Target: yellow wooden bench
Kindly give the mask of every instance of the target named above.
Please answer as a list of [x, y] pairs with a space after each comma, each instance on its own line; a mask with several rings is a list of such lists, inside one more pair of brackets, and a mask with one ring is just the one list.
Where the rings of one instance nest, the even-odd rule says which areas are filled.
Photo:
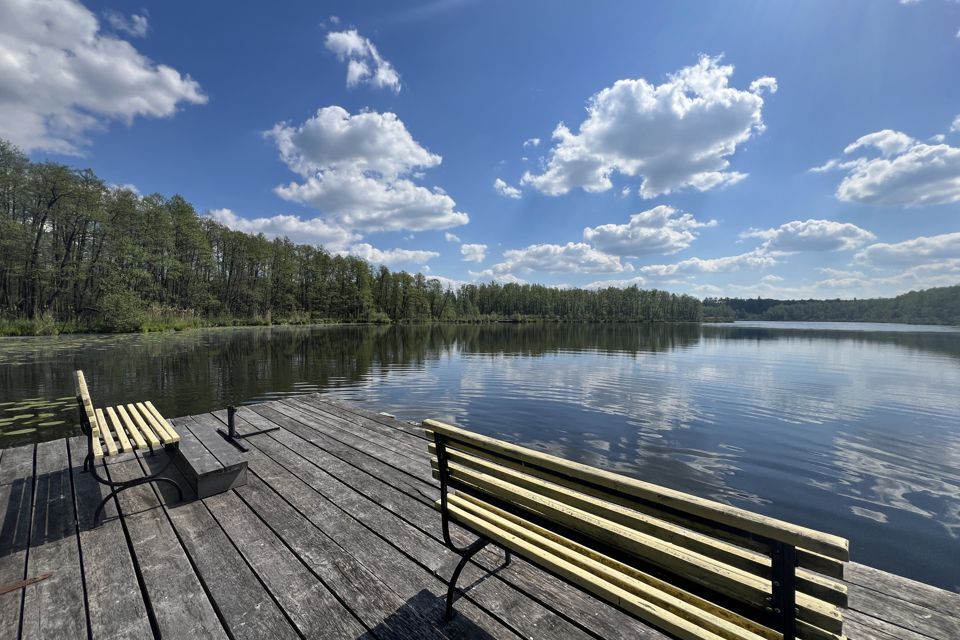
[[124, 489], [153, 481], [170, 483], [176, 487], [182, 501], [183, 495], [180, 485], [170, 478], [160, 476], [172, 462], [172, 456], [168, 456], [167, 464], [159, 471], [131, 481], [114, 482], [99, 474], [95, 466], [105, 458], [137, 450], [153, 453], [162, 449], [172, 450], [177, 447], [181, 437], [150, 401], [132, 403], [102, 408], [94, 408], [83, 371], [77, 370], [74, 374], [81, 426], [88, 439], [88, 453], [83, 466], [84, 471], [90, 470], [99, 482], [111, 487], [111, 492], [103, 498], [95, 513], [94, 522], [98, 522], [102, 510], [108, 500]]
[[[445, 544], [462, 557], [449, 582], [446, 616], [451, 616], [456, 581], [469, 558], [489, 543], [517, 554], [562, 579], [676, 637], [688, 640], [836, 640], [842, 638], [842, 610], [847, 606], [847, 590], [840, 581], [849, 553], [846, 539], [560, 458], [429, 419], [423, 423], [430, 441], [434, 477], [440, 481], [441, 496], [438, 502]], [[479, 540], [466, 547], [457, 547], [450, 538], [449, 521], [477, 534]]]

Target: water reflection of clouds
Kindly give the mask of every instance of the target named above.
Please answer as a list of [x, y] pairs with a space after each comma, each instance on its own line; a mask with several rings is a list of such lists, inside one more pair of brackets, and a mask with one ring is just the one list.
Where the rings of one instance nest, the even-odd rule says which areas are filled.
[[[847, 437], [838, 437], [833, 441], [839, 476], [836, 482], [824, 488], [857, 501], [913, 514], [940, 523], [951, 537], [960, 539], [960, 476], [956, 472], [956, 464], [960, 454], [960, 439], [943, 441], [938, 447], [925, 447], [922, 452], [915, 453], [924, 456], [919, 459], [880, 449]], [[926, 497], [921, 506], [918, 499], [921, 495]]]
[[[542, 425], [538, 428], [511, 429], [509, 425], [499, 425], [499, 433], [533, 446], [588, 463], [656, 481], [696, 490], [722, 500], [761, 503], [761, 499], [750, 492], [730, 486], [729, 478], [739, 472], [738, 459], [743, 450], [735, 446], [710, 450], [691, 447], [665, 434], [714, 421], [701, 408], [695, 397], [694, 379], [680, 374], [687, 368], [676, 360], [654, 354], [618, 355], [581, 353], [537, 361], [515, 358], [498, 359], [494, 365], [485, 357], [462, 372], [461, 387], [485, 398], [495, 392], [504, 403], [517, 399], [571, 404], [577, 406], [578, 418], [571, 423]], [[600, 414], [622, 417], [626, 425], [594, 420], [581, 413], [584, 409]]]

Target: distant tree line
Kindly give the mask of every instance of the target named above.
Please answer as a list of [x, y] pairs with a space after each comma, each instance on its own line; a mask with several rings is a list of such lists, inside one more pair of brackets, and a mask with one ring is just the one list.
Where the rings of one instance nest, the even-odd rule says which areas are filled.
[[708, 298], [703, 301], [703, 316], [708, 320], [840, 321], [875, 322], [891, 322], [923, 324], [960, 325], [960, 285], [909, 292], [892, 298], [841, 300], [784, 300], [768, 299]]
[[700, 321], [702, 304], [694, 297], [638, 289], [562, 290], [545, 286], [489, 283], [445, 289], [438, 279], [373, 266], [358, 257], [333, 254], [323, 248], [234, 231], [198, 213], [182, 196], [141, 195], [109, 186], [92, 172], [49, 162], [32, 162], [12, 144], [0, 140], [0, 333], [23, 334], [70, 330], [132, 331], [216, 324], [267, 324], [271, 323], [513, 320]]

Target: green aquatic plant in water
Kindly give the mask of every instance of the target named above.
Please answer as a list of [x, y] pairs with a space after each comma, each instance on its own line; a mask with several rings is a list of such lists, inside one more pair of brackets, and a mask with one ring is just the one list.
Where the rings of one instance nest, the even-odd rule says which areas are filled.
[[31, 443], [37, 441], [39, 432], [45, 429], [57, 428], [59, 435], [65, 425], [77, 425], [77, 407], [75, 397], [66, 396], [53, 399], [38, 397], [0, 403], [0, 448]]

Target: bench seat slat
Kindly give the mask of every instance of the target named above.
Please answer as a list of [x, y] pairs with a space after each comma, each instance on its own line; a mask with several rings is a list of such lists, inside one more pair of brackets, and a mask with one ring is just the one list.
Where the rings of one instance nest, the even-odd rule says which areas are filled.
[[659, 579], [555, 534], [549, 535], [543, 530], [520, 518], [466, 494], [452, 494], [447, 497], [450, 504], [479, 518], [549, 553], [561, 558], [685, 619], [722, 636], [729, 634], [735, 637], [763, 638], [776, 640], [777, 633], [746, 618], [675, 587]]
[[[522, 551], [524, 557], [542, 567], [558, 574], [569, 581], [651, 623], [683, 640], [730, 640], [731, 636], [718, 635], [632, 593], [601, 577], [542, 549], [452, 504], [447, 506], [452, 515], [478, 533], [508, 548]], [[731, 637], [754, 640], [760, 636], [743, 634]]]
[[[592, 514], [509, 483], [451, 462], [449, 466], [451, 478], [480, 492], [514, 505], [533, 514], [542, 515], [563, 526], [625, 551], [714, 591], [726, 594], [754, 607], [763, 608], [771, 589], [770, 582], [746, 572]], [[798, 618], [831, 632], [839, 633], [842, 628], [842, 620], [836, 607], [798, 591], [797, 596]]]
[[[697, 553], [765, 579], [770, 579], [772, 575], [770, 558], [680, 527], [622, 506], [517, 472], [454, 449], [447, 449], [448, 457], [451, 461], [468, 466], [481, 472], [576, 508]], [[797, 570], [797, 590], [838, 606], [847, 606], [847, 590], [845, 586], [804, 570]], [[435, 457], [432, 462], [434, 470], [438, 469]]]
[[[609, 567], [615, 580], [625, 588], [632, 591], [640, 590], [656, 601], [665, 596], [669, 597], [661, 605], [677, 614], [692, 620], [706, 615], [708, 620], [718, 618], [768, 640], [778, 640], [782, 636], [779, 632], [635, 568], [513, 514], [468, 494], [450, 492], [447, 499], [452, 503], [483, 518], [540, 547], [544, 547], [589, 571], [596, 572]], [[802, 640], [840, 640], [841, 636], [831, 633], [802, 621], [798, 621], [797, 637]], [[713, 628], [715, 632], [725, 635], [719, 628]], [[434, 506], [439, 510], [441, 502], [437, 501]]]
[[146, 422], [151, 428], [162, 444], [166, 444], [170, 437], [166, 430], [165, 426], [157, 420], [156, 416], [149, 409], [144, 402], [137, 402], [136, 406], [139, 412]]
[[109, 426], [106, 420], [102, 409], [98, 409], [95, 410], [99, 426], [100, 436], [107, 451], [107, 456], [112, 456], [117, 455], [118, 451], [116, 444], [114, 440]]
[[128, 452], [133, 451], [133, 447], [130, 442], [129, 438], [127, 437], [123, 423], [120, 420], [114, 408], [115, 407], [106, 407], [105, 411], [113, 428], [113, 431], [116, 435], [120, 445], [119, 449], [122, 452]]
[[147, 442], [150, 447], [159, 447], [161, 442], [142, 415], [140, 409], [131, 403], [126, 405], [129, 413], [131, 417], [137, 425], [138, 429], [142, 432]]
[[158, 434], [165, 445], [179, 442], [180, 437], [173, 428], [156, 408], [151, 401], [148, 400], [143, 403], [148, 413], [153, 419], [153, 424]]
[[849, 561], [849, 546], [845, 539], [730, 506], [578, 463], [475, 433], [434, 420], [426, 420], [423, 424], [425, 428], [452, 440], [469, 444], [530, 464], [666, 506], [694, 515], [703, 517], [759, 535], [813, 551], [836, 560]]
[[143, 436], [133, 420], [127, 412], [124, 406], [122, 404], [116, 406], [115, 409], [134, 442], [136, 448], [142, 450], [147, 448], [147, 444]]

